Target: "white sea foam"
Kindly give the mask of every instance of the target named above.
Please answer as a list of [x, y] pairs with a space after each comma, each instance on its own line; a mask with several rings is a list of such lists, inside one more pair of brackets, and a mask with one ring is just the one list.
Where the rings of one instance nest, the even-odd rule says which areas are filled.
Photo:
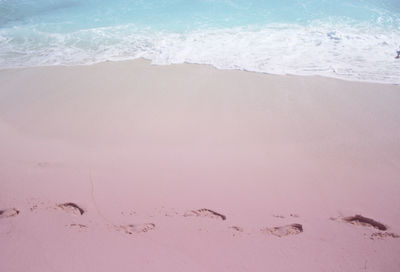
[[319, 75], [352, 80], [400, 84], [400, 60], [394, 59], [400, 44], [400, 30], [379, 28], [372, 28], [368, 25], [326, 24], [316, 22], [306, 26], [287, 24], [271, 24], [255, 28], [237, 28], [196, 30], [180, 33], [151, 31], [150, 29], [139, 29], [132, 25], [88, 29], [66, 34], [41, 32], [39, 26], [4, 28], [0, 30], [0, 67], [5, 68], [25, 66], [52, 65], [66, 65], [89, 64], [109, 60], [122, 60], [144, 58], [151, 60], [153, 64], [192, 63], [209, 64], [221, 69], [238, 69], [257, 72], [276, 74]]

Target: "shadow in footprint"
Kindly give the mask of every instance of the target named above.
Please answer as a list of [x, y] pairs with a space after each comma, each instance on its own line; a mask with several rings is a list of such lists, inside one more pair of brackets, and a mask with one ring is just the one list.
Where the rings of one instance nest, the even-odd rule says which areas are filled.
[[279, 237], [282, 237], [292, 235], [296, 235], [302, 232], [303, 232], [303, 228], [301, 224], [295, 223], [296, 224], [284, 225], [286, 226], [281, 226], [270, 228], [265, 228], [261, 230], [264, 233], [272, 235]]
[[118, 231], [122, 231], [128, 234], [138, 234], [147, 232], [155, 229], [155, 227], [156, 227], [154, 223], [146, 223], [142, 224], [131, 224], [127, 225], [115, 226], [115, 229]]
[[66, 202], [68, 203], [59, 204], [58, 207], [68, 212], [79, 215], [83, 215], [85, 213], [84, 209], [77, 205], [77, 204], [70, 202]]
[[387, 227], [383, 224], [370, 218], [365, 217], [361, 215], [354, 215], [356, 216], [352, 216], [343, 218], [343, 220], [349, 223], [358, 225], [372, 227], [383, 231], [387, 230]]
[[212, 210], [203, 208], [204, 209], [194, 210], [193, 210], [185, 212], [184, 217], [194, 216], [199, 217], [204, 217], [221, 220], [226, 220], [226, 216]]
[[0, 219], [5, 218], [17, 216], [20, 212], [20, 211], [14, 208], [9, 209], [1, 210], [0, 211]]

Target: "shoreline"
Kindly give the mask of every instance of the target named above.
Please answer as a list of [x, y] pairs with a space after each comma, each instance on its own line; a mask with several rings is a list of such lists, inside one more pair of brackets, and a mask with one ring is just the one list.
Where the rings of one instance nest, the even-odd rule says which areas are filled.
[[[399, 271], [400, 231], [400, 175], [398, 170], [400, 166], [400, 85], [359, 82], [312, 76], [282, 76], [232, 70], [220, 70], [209, 65], [185, 64], [158, 66], [142, 60], [107, 62], [86, 66], [57, 66], [0, 70], [0, 235], [0, 271], [9, 271], [148, 271], [266, 271], [395, 271]], [[31, 256], [21, 261], [21, 256]]]
[[95, 62], [83, 64], [57, 64], [53, 65], [33, 66], [9, 67], [4, 68], [0, 67], [0, 72], [5, 71], [12, 70], [35, 69], [45, 68], [68, 67], [83, 67], [87, 66], [100, 65], [108, 63], [113, 63], [136, 62], [146, 62], [150, 65], [159, 66], [189, 65], [209, 66], [216, 70], [227, 71], [237, 71], [249, 73], [253, 73], [265, 75], [270, 76], [276, 76], [299, 77], [313, 77], [325, 79], [330, 79], [339, 80], [347, 82], [354, 82], [372, 84], [378, 84], [387, 85], [400, 86], [400, 81], [399, 83], [395, 83], [380, 81], [356, 79], [350, 79], [338, 76], [334, 76], [313, 74], [293, 74], [289, 73], [285, 74], [272, 73], [242, 69], [238, 68], [217, 68], [214, 64], [187, 62], [182, 63], [178, 63], [162, 64], [152, 63], [152, 60], [141, 57], [140, 58], [121, 60], [106, 60]]

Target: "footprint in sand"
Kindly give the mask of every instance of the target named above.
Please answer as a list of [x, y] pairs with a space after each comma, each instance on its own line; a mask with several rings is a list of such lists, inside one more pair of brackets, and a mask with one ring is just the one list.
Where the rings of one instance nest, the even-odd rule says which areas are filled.
[[[284, 219], [287, 217], [281, 214], [273, 214], [272, 216], [276, 218], [283, 219]], [[292, 217], [297, 218], [300, 216], [297, 214], [292, 213], [288, 215], [290, 216], [288, 217]]]
[[268, 234], [273, 235], [278, 237], [282, 237], [292, 235], [296, 235], [301, 233], [302, 231], [303, 233], [303, 228], [301, 224], [296, 223], [288, 225], [275, 227], [271, 228], [267, 228], [261, 229], [262, 232]]
[[363, 215], [356, 215], [354, 216], [344, 217], [343, 220], [348, 223], [361, 226], [370, 227], [380, 230], [382, 232], [376, 232], [371, 234], [370, 237], [371, 240], [382, 240], [388, 238], [400, 238], [399, 234], [387, 232], [385, 231], [388, 230], [388, 227], [382, 223], [370, 218], [362, 216]]
[[387, 230], [387, 226], [373, 219], [365, 217], [361, 215], [354, 215], [356, 216], [351, 216], [343, 218], [344, 221], [355, 225], [359, 225], [363, 226], [372, 227], [378, 229], [382, 231], [386, 231]]
[[69, 227], [75, 229], [81, 230], [85, 230], [89, 227], [87, 225], [81, 224], [74, 223], [70, 224], [64, 226]]
[[394, 233], [384, 232], [375, 232], [377, 233], [373, 233], [370, 235], [370, 239], [373, 240], [382, 240], [388, 238], [400, 238], [400, 235]]
[[65, 203], [57, 205], [58, 208], [60, 208], [65, 211], [71, 214], [78, 215], [83, 215], [85, 212], [85, 210], [76, 204], [72, 202], [68, 202], [66, 203]]
[[245, 230], [241, 227], [235, 226], [230, 226], [229, 228], [237, 232], [242, 232]]
[[138, 234], [147, 232], [155, 229], [155, 224], [153, 223], [144, 223], [142, 224], [131, 224], [127, 225], [115, 226], [115, 229], [118, 231], [122, 231], [128, 234]]
[[32, 212], [36, 212], [40, 210], [45, 210], [52, 209], [54, 208], [53, 205], [55, 204], [48, 201], [44, 201], [40, 199], [35, 197], [32, 197], [27, 199], [27, 202], [26, 202], [29, 207], [29, 210]]
[[240, 235], [241, 234], [245, 231], [244, 230], [242, 227], [236, 226], [229, 226], [229, 229], [231, 229], [233, 233], [231, 234], [234, 236]]
[[12, 209], [8, 209], [0, 210], [0, 219], [11, 217], [15, 217], [16, 216], [20, 213], [20, 211], [14, 208], [10, 208]]
[[193, 210], [185, 212], [183, 216], [186, 217], [194, 216], [199, 217], [203, 217], [215, 219], [222, 220], [226, 220], [226, 216], [209, 209], [206, 209], [202, 208], [204, 209], [194, 210]]

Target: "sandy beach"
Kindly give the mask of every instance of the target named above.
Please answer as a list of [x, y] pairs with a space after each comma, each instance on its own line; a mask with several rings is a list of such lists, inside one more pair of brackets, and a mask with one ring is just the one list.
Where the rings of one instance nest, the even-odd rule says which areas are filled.
[[210, 66], [187, 64], [157, 66], [143, 60], [65, 67], [61, 66], [0, 70], [0, 272], [89, 271], [176, 271], [230, 271], [291, 271], [369, 271], [400, 272], [400, 85], [353, 82], [319, 77], [277, 76], [233, 70], [218, 70]]

